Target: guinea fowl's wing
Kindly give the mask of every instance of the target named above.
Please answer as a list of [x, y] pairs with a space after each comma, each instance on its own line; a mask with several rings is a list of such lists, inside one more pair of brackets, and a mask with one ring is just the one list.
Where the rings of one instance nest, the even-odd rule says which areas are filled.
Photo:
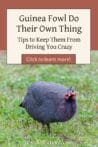
[[[53, 122], [57, 121], [58, 119], [58, 118], [56, 119], [55, 115], [58, 109], [58, 107], [62, 107], [62, 105], [64, 109], [65, 104], [64, 95], [65, 94], [61, 94], [56, 91], [55, 92], [51, 91], [48, 92], [43, 95], [43, 98], [36, 99], [36, 103], [38, 107], [36, 109], [37, 113], [38, 111], [38, 115], [37, 119], [42, 122], [44, 123]], [[62, 114], [63, 112], [63, 111], [62, 109]]]

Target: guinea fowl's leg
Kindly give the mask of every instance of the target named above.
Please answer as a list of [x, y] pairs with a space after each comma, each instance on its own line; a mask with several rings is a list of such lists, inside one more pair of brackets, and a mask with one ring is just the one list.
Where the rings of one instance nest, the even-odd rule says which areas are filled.
[[42, 123], [42, 129], [44, 129], [44, 125], [46, 125]]
[[48, 132], [50, 135], [50, 124], [49, 123], [47, 124]]

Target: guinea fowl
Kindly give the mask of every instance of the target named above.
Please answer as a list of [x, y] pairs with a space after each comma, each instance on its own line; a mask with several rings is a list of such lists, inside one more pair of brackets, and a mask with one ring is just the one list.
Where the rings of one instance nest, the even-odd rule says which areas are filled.
[[76, 95], [73, 89], [71, 88], [65, 88], [63, 85], [50, 82], [37, 82], [33, 84], [32, 84], [28, 89], [27, 93], [23, 101], [20, 105], [21, 107], [25, 108], [28, 113], [31, 117], [39, 122], [41, 122], [43, 126], [44, 125], [46, 124], [48, 128], [48, 132], [50, 133], [50, 123], [55, 122], [63, 122], [67, 121], [74, 116], [74, 115], [76, 111]]

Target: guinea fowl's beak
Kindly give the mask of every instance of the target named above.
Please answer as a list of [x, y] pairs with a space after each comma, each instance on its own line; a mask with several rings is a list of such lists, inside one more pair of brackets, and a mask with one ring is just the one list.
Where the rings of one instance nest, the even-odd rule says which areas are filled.
[[18, 106], [22, 107], [22, 103]]
[[77, 99], [76, 98], [76, 93], [74, 92], [73, 91], [71, 95], [73, 100]]

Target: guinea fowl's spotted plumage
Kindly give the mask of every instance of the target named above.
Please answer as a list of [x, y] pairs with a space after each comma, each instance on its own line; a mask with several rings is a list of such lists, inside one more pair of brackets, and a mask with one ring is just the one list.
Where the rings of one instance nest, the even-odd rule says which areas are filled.
[[[62, 85], [54, 83], [44, 82], [37, 82], [30, 86], [26, 95], [23, 102], [19, 105], [25, 108], [26, 110], [30, 115], [32, 117], [36, 120], [42, 123], [43, 124], [47, 124], [48, 128], [49, 128], [49, 123], [54, 122], [64, 122], [68, 120], [75, 114], [76, 110], [76, 100], [74, 99], [72, 99], [73, 94], [73, 90], [71, 88], [69, 89], [66, 88]], [[65, 99], [65, 95], [69, 96], [67, 97], [69, 98]], [[69, 94], [70, 93], [72, 94]]]

